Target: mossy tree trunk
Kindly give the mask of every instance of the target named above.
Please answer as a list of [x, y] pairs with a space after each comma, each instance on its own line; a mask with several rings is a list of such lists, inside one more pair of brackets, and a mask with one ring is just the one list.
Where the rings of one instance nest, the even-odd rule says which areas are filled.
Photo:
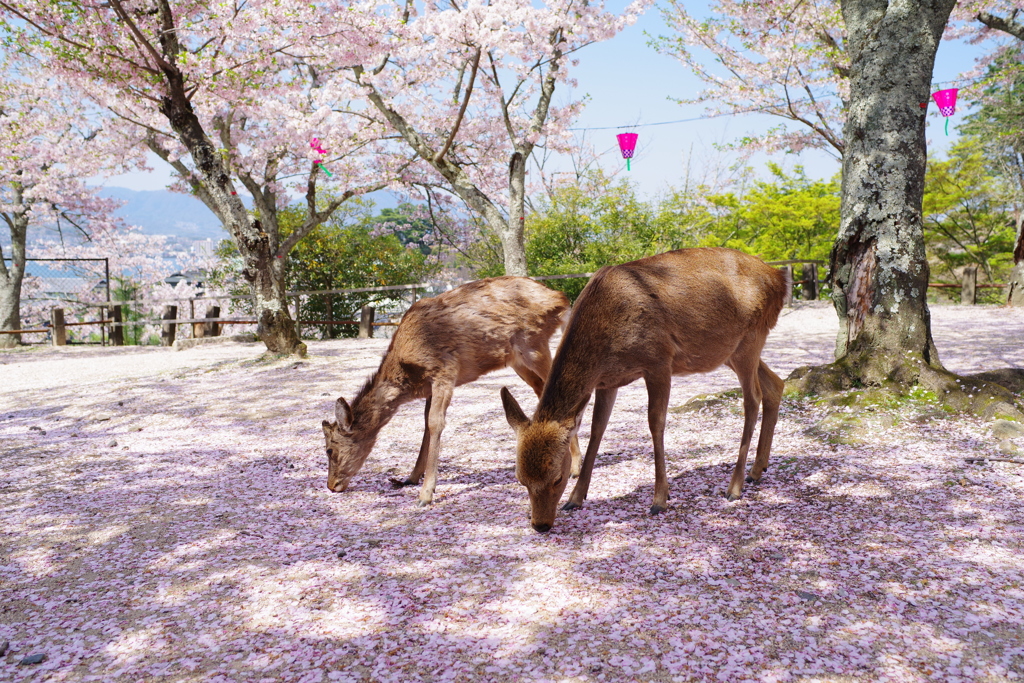
[[847, 29], [850, 60], [850, 97], [845, 130], [840, 231], [831, 256], [831, 280], [834, 302], [840, 322], [835, 364], [797, 370], [791, 377], [798, 389], [818, 393], [860, 386], [886, 386], [900, 393], [919, 383], [956, 408], [982, 410], [996, 414], [1013, 412], [1013, 396], [1003, 388], [980, 381], [957, 384], [957, 377], [943, 368], [933, 340], [926, 297], [929, 273], [922, 230], [922, 205], [926, 166], [925, 126], [935, 54], [955, 0], [930, 0], [890, 3], [883, 0], [842, 0], [842, 10]]
[[862, 379], [873, 384], [901, 373], [905, 366], [922, 362], [941, 368], [931, 335], [927, 298], [928, 270], [922, 229], [922, 204], [926, 166], [925, 126], [927, 109], [919, 106], [929, 101], [934, 60], [941, 33], [956, 0], [891, 4], [877, 0], [847, 0], [842, 3], [851, 60], [850, 103], [845, 127], [840, 232], [831, 257], [833, 295], [840, 321], [836, 358], [850, 357]]
[[[9, 266], [3, 259], [4, 253], [0, 247], [0, 330], [21, 330], [20, 303], [22, 286], [26, 265], [26, 243], [28, 223], [28, 217], [25, 211], [17, 210], [0, 214], [9, 227], [11, 244], [11, 261]], [[11, 334], [0, 335], [0, 348], [13, 348], [21, 342], [21, 335]], [[23, 206], [22, 188], [15, 184], [12, 188], [12, 205]]]

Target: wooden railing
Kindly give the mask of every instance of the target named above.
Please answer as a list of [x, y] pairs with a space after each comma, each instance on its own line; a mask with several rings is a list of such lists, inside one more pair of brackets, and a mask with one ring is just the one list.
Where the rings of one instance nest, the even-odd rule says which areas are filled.
[[[182, 299], [140, 299], [124, 301], [105, 301], [86, 305], [100, 310], [101, 316], [96, 320], [76, 322], [65, 322], [63, 308], [52, 308], [49, 327], [14, 330], [1, 330], [0, 334], [50, 334], [53, 345], [66, 345], [68, 327], [98, 325], [108, 326], [111, 344], [120, 346], [124, 343], [123, 328], [132, 325], [161, 325], [161, 345], [170, 346], [175, 342], [178, 324], [192, 324], [192, 337], [219, 336], [226, 325], [257, 324], [255, 319], [220, 317], [220, 306], [211, 306], [204, 317], [194, 317], [194, 303], [199, 302], [252, 299], [251, 295], [234, 296], [198, 297]], [[819, 260], [795, 259], [767, 262], [786, 273], [789, 284], [786, 301], [787, 307], [792, 304], [794, 285], [800, 285], [803, 300], [816, 300], [827, 281], [818, 277], [819, 269], [826, 262]], [[399, 325], [391, 321], [375, 321], [375, 307], [365, 306], [361, 310], [359, 320], [319, 320], [297, 319], [299, 325], [359, 325], [359, 338], [373, 337], [373, 328]], [[287, 297], [295, 300], [297, 312], [301, 296], [398, 291], [411, 291], [415, 300], [416, 291], [433, 287], [436, 283], [428, 283], [342, 289], [288, 292]], [[961, 285], [946, 283], [928, 283], [930, 288], [961, 288], [961, 303], [976, 304], [976, 290], [984, 288], [1006, 288], [1006, 284], [977, 284], [977, 267], [966, 267]], [[161, 318], [124, 321], [122, 317], [122, 306], [134, 304], [161, 304], [165, 304]], [[590, 278], [594, 273], [582, 273], [531, 277], [537, 281], [576, 278]], [[193, 315], [186, 318], [178, 318], [177, 302], [188, 301]], [[800, 279], [794, 279], [794, 265], [801, 265]]]

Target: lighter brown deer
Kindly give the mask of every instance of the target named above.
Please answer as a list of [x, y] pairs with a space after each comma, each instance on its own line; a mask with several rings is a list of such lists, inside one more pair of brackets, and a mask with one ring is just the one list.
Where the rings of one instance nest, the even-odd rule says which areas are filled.
[[[336, 422], [322, 421], [329, 464], [327, 486], [331, 491], [342, 492], [365, 462], [381, 429], [391, 420], [400, 406], [417, 398], [425, 398], [425, 429], [414, 469], [405, 480], [391, 479], [395, 486], [414, 485], [424, 479], [419, 498], [420, 506], [431, 504], [436, 484], [440, 437], [445, 424], [446, 413], [455, 387], [472, 381], [489, 372], [509, 366], [539, 395], [551, 367], [550, 337], [566, 321], [570, 304], [565, 295], [523, 277], [498, 277], [471, 282], [434, 297], [418, 300], [404, 315], [377, 370], [350, 403], [339, 397], [335, 405]], [[571, 447], [575, 473], [579, 472], [580, 451], [574, 439]]]
[[506, 387], [500, 390], [507, 420], [517, 434], [516, 476], [529, 492], [532, 526], [544, 533], [554, 524], [557, 506], [570, 475], [570, 446], [592, 392], [595, 396], [590, 439], [579, 478], [563, 510], [581, 507], [586, 499], [597, 452], [619, 388], [643, 377], [649, 394], [648, 421], [652, 436], [655, 465], [653, 515], [666, 510], [669, 490], [665, 466], [664, 434], [672, 376], [708, 372], [725, 364], [737, 374], [743, 392], [744, 418], [739, 454], [726, 495], [731, 501], [741, 497], [747, 456], [760, 405], [764, 409], [755, 463], [747, 480], [757, 482], [766, 471], [784, 383], [759, 358], [767, 336], [777, 321], [787, 289], [785, 276], [759, 259], [729, 248], [682, 249], [598, 270], [577, 299], [532, 420], [527, 417]]

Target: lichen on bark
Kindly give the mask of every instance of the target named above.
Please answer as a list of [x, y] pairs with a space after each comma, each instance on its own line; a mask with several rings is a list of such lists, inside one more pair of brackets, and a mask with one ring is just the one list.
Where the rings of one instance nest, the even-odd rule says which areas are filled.
[[929, 276], [922, 227], [922, 204], [926, 164], [925, 122], [936, 50], [955, 0], [912, 1], [842, 0], [842, 10], [848, 33], [848, 52], [851, 58], [849, 107], [845, 127], [840, 230], [831, 255], [832, 296], [840, 323], [834, 364], [797, 369], [789, 378], [789, 390], [807, 393], [829, 393], [867, 386], [883, 387], [899, 395], [920, 384], [956, 409], [1024, 418], [1017, 396], [999, 384], [977, 378], [968, 384], [943, 368], [932, 337], [926, 296]]

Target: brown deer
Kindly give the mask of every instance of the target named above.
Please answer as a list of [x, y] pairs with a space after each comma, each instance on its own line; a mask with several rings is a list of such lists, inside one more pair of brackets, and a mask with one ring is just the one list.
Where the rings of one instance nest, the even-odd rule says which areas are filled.
[[[368, 457], [380, 430], [389, 422], [401, 405], [418, 398], [426, 398], [425, 429], [416, 464], [406, 480], [391, 479], [395, 487], [414, 485], [424, 478], [418, 502], [422, 506], [431, 504], [436, 483], [440, 437], [454, 388], [509, 365], [539, 396], [551, 366], [550, 337], [566, 321], [570, 304], [566, 296], [527, 278], [506, 276], [474, 281], [434, 297], [419, 300], [405, 313], [378, 368], [350, 403], [338, 397], [335, 407], [336, 423], [322, 421], [329, 464], [327, 487], [334, 492], [343, 492]], [[580, 451], [575, 439], [571, 445], [575, 472], [579, 472]]]
[[784, 384], [759, 358], [768, 333], [777, 321], [788, 285], [783, 274], [755, 257], [725, 248], [680, 249], [597, 271], [577, 299], [532, 420], [527, 418], [507, 388], [500, 390], [506, 416], [517, 435], [516, 476], [530, 493], [532, 526], [541, 533], [550, 530], [570, 473], [569, 442], [575, 435], [592, 392], [596, 393], [590, 439], [579, 478], [563, 510], [579, 508], [586, 499], [595, 458], [619, 388], [643, 377], [649, 394], [648, 420], [653, 442], [655, 468], [654, 515], [666, 509], [669, 490], [665, 466], [664, 433], [672, 376], [711, 371], [725, 364], [739, 377], [744, 399], [744, 424], [738, 458], [727, 493], [730, 501], [741, 497], [746, 459], [759, 407], [763, 400], [763, 417], [755, 462], [748, 480], [757, 481], [766, 469]]

